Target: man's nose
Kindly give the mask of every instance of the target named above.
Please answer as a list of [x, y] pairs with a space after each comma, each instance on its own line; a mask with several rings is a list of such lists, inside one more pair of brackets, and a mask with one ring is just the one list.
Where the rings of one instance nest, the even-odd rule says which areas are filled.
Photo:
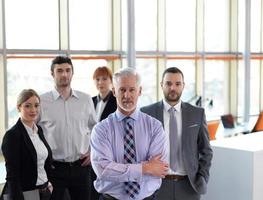
[[176, 84], [172, 84], [170, 87], [171, 90], [175, 90], [176, 88]]
[[124, 96], [126, 98], [130, 97], [130, 92], [129, 91], [125, 91]]

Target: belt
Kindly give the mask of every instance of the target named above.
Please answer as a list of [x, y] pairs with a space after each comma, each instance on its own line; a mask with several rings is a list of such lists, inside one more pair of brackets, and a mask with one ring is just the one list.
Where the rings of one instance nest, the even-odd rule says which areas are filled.
[[48, 182], [45, 183], [41, 185], [36, 186], [36, 187], [39, 191], [41, 193], [46, 192], [48, 189]]
[[185, 179], [187, 176], [188, 175], [181, 175], [169, 174], [171, 175], [167, 175], [166, 174], [165, 179], [172, 180], [176, 180], [177, 181]]
[[[107, 194], [102, 194], [103, 200], [119, 200]], [[143, 199], [144, 200], [150, 200], [154, 199], [155, 196], [157, 192], [156, 190], [152, 195]]]
[[103, 200], [117, 200], [117, 199], [107, 194], [102, 194], [103, 198]]
[[80, 159], [72, 162], [67, 162], [57, 161], [55, 160], [51, 163], [55, 166], [68, 167], [78, 166], [81, 166], [82, 163]]

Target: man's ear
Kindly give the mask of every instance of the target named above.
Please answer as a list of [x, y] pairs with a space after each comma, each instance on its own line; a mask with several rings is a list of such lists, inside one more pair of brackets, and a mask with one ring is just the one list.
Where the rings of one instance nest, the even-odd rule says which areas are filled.
[[116, 88], [112, 87], [112, 92], [115, 97], [116, 97], [116, 94], [115, 89]]
[[139, 96], [141, 96], [142, 90], [142, 86], [140, 86], [139, 89]]
[[20, 106], [17, 106], [17, 111], [20, 112]]

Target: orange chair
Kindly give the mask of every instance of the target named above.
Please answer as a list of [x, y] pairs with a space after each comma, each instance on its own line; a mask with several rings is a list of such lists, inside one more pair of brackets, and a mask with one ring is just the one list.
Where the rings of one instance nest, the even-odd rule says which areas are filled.
[[254, 132], [263, 131], [263, 110], [259, 115], [259, 116], [255, 125], [253, 129], [252, 128], [252, 132]]
[[220, 123], [220, 121], [218, 120], [214, 120], [216, 121], [211, 121], [207, 122], [207, 124], [209, 135], [210, 140], [214, 140], [216, 139], [215, 137], [218, 127]]

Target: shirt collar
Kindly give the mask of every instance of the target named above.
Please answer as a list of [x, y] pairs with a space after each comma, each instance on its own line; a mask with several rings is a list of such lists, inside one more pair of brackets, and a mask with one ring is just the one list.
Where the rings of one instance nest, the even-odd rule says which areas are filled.
[[[59, 94], [59, 92], [55, 89], [51, 91], [53, 92], [52, 93], [54, 100], [56, 100], [60, 97], [62, 96]], [[71, 89], [71, 97], [74, 97], [79, 98], [76, 92], [76, 91]]]
[[124, 118], [129, 117], [135, 120], [135, 121], [138, 120], [139, 116], [139, 111], [140, 113], [139, 109], [136, 109], [131, 115], [127, 116], [123, 114], [117, 109], [115, 113], [116, 113], [117, 121], [122, 121]]
[[97, 97], [98, 102], [102, 100], [105, 104], [106, 100], [107, 102], [109, 98], [110, 97], [112, 93], [111, 90], [103, 100], [99, 94]]
[[[168, 104], [164, 99], [163, 102], [164, 108], [166, 112], [170, 112], [168, 111], [172, 106], [169, 104]], [[174, 106], [173, 106], [177, 112], [181, 112], [181, 103], [182, 103], [180, 99], [179, 102]]]
[[34, 136], [36, 132], [37, 134], [38, 130], [38, 129], [35, 123], [33, 123], [33, 128], [29, 127], [29, 126], [22, 122], [24, 126], [27, 131], [27, 132], [29, 135], [30, 136]]

